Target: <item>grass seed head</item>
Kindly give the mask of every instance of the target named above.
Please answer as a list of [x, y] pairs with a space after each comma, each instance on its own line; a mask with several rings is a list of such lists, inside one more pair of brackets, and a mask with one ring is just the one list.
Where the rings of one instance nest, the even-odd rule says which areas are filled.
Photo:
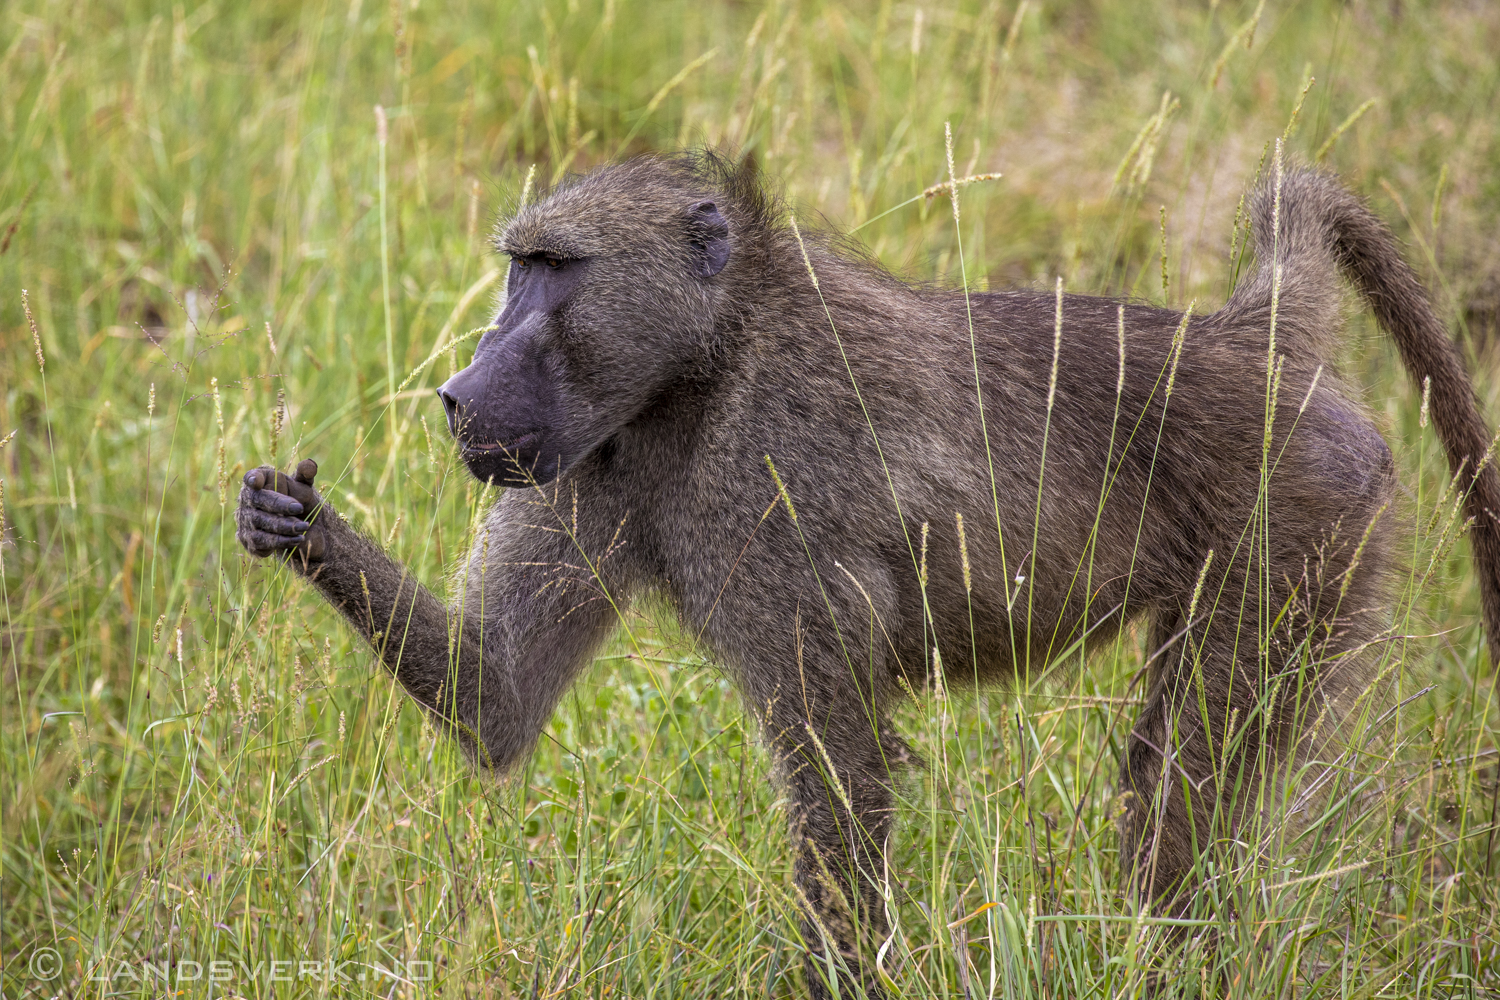
[[795, 216], [789, 216], [789, 221], [803, 258], [804, 263], [815, 290], [819, 288], [818, 278], [812, 263], [801, 234]]
[[950, 189], [949, 193], [955, 225], [956, 228], [960, 224], [959, 184], [955, 168], [953, 145], [953, 135], [950, 121], [945, 121], [944, 126], [946, 164], [948, 172]]
[[921, 524], [920, 543], [919, 574], [919, 584], [925, 589], [929, 579], [928, 574], [927, 561], [929, 534], [929, 523], [925, 521]]
[[1202, 593], [1206, 578], [1214, 557], [1214, 550], [1210, 548], [1200, 569], [1191, 598], [1187, 619], [1190, 626], [1196, 615], [1197, 606]]
[[1117, 396], [1122, 395], [1125, 383], [1126, 371], [1126, 346], [1124, 312], [1124, 305], [1120, 304], [1117, 308], [1118, 371], [1117, 384]]
[[273, 409], [270, 420], [271, 425], [270, 454], [271, 465], [275, 466], [278, 450], [279, 440], [283, 430], [286, 413], [284, 389], [278, 388], [276, 404]]
[[29, 304], [29, 296], [27, 290], [23, 289], [21, 293], [23, 308], [33, 340], [34, 350], [40, 372], [45, 375], [45, 359], [37, 325]]
[[1168, 260], [1168, 247], [1166, 213], [1165, 205], [1161, 205], [1160, 210], [1160, 259], [1162, 296], [1163, 302], [1168, 301], [1169, 283]]
[[1183, 315], [1173, 337], [1170, 356], [1168, 377], [1165, 389], [1165, 398], [1170, 399], [1175, 383], [1175, 378], [1183, 347], [1187, 330], [1196, 304], [1195, 302], [1190, 303]]
[[217, 453], [217, 485], [218, 497], [221, 507], [227, 503], [227, 473], [226, 469], [225, 428], [223, 415], [222, 400], [217, 377], [212, 377], [211, 382], [211, 391], [214, 403], [215, 417], [219, 433]]
[[959, 543], [962, 572], [966, 593], [972, 593], [972, 582], [971, 567], [962, 512], [957, 512], [956, 517], [957, 532]]
[[1055, 402], [1060, 354], [1061, 338], [1062, 334], [1064, 285], [1062, 276], [1058, 275], [1056, 282], [1055, 291], [1054, 347], [1049, 379], [1047, 406], [1048, 414], [1052, 411]]
[[764, 458], [780, 495], [787, 508], [790, 517], [795, 525], [797, 522], [797, 513], [787, 490], [770, 456], [766, 454]]

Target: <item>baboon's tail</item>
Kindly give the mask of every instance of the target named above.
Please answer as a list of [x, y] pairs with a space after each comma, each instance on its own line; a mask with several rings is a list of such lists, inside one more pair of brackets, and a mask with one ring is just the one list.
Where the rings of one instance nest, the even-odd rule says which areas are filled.
[[1254, 195], [1251, 218], [1258, 262], [1256, 271], [1239, 285], [1224, 309], [1236, 323], [1263, 321], [1269, 330], [1274, 310], [1278, 352], [1324, 361], [1332, 356], [1339, 300], [1335, 272], [1341, 272], [1368, 303], [1381, 327], [1393, 338], [1409, 374], [1419, 387], [1430, 378], [1430, 413], [1453, 470], [1466, 492], [1466, 514], [1473, 519], [1471, 540], [1482, 599], [1483, 616], [1492, 651], [1500, 650], [1500, 480], [1494, 463], [1486, 458], [1491, 439], [1460, 349], [1436, 315], [1423, 285], [1401, 254], [1397, 240], [1381, 220], [1331, 176], [1303, 169], [1290, 171], [1262, 186]]

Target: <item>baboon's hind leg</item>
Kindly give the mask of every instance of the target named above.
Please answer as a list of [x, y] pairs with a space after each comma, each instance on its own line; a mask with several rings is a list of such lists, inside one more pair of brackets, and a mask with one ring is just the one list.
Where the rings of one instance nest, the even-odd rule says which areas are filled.
[[1129, 734], [1118, 787], [1127, 797], [1121, 828], [1122, 871], [1133, 894], [1143, 902], [1172, 911], [1183, 908], [1197, 886], [1195, 863], [1216, 842], [1232, 836], [1245, 808], [1256, 801], [1259, 776], [1269, 772], [1270, 761], [1260, 760], [1262, 747], [1274, 747], [1286, 738], [1277, 722], [1265, 727], [1259, 716], [1262, 669], [1254, 652], [1255, 634], [1249, 635], [1250, 655], [1235, 654], [1235, 632], [1228, 623], [1187, 628], [1183, 615], [1161, 612], [1151, 627], [1146, 701]]

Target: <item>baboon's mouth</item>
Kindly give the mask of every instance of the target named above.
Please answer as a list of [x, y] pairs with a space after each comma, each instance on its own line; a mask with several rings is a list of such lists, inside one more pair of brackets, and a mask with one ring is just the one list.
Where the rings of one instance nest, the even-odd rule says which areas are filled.
[[499, 453], [504, 454], [514, 453], [533, 442], [538, 437], [538, 432], [531, 432], [509, 442], [471, 443], [463, 443], [463, 450], [468, 453], [489, 454]]

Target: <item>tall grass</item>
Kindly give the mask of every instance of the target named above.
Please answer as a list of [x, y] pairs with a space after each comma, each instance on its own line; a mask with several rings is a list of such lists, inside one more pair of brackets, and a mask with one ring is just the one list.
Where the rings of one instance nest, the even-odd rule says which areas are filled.
[[[1012, 283], [1217, 304], [1234, 278], [1239, 196], [1273, 138], [1342, 172], [1398, 229], [1482, 365], [1481, 396], [1496, 415], [1487, 344], [1496, 318], [1500, 13], [1484, 5], [1342, 4], [746, 3], [297, 4], [252, 0], [222, 5], [15, 3], [0, 11], [0, 513], [0, 991], [9, 996], [547, 996], [795, 996], [802, 974], [785, 834], [766, 760], [733, 692], [660, 608], [645, 608], [561, 705], [528, 767], [500, 785], [473, 776], [320, 602], [284, 570], [243, 557], [232, 537], [233, 493], [246, 467], [313, 456], [343, 511], [433, 584], [456, 564], [483, 496], [456, 465], [430, 389], [465, 359], [497, 285], [483, 226], [536, 183], [631, 152], [698, 142], [748, 147], [804, 213], [823, 212], [908, 276], [977, 291]], [[1477, 602], [1440, 452], [1390, 348], [1358, 320], [1346, 360], [1398, 455], [1410, 552], [1387, 653], [1401, 707], [1372, 713], [1295, 823], [1267, 828], [1279, 843], [1248, 842], [1218, 905], [1185, 917], [1196, 950], [1120, 896], [1112, 782], [1133, 711], [1142, 640], [1133, 635], [1083, 668], [978, 697], [930, 691], [900, 713], [929, 767], [905, 787], [891, 880], [896, 936], [883, 965], [904, 995], [1029, 996], [1206, 995], [1477, 996], [1500, 989], [1496, 673], [1475, 625]], [[961, 187], [962, 214], [923, 191], [946, 180], [1000, 173]]]

